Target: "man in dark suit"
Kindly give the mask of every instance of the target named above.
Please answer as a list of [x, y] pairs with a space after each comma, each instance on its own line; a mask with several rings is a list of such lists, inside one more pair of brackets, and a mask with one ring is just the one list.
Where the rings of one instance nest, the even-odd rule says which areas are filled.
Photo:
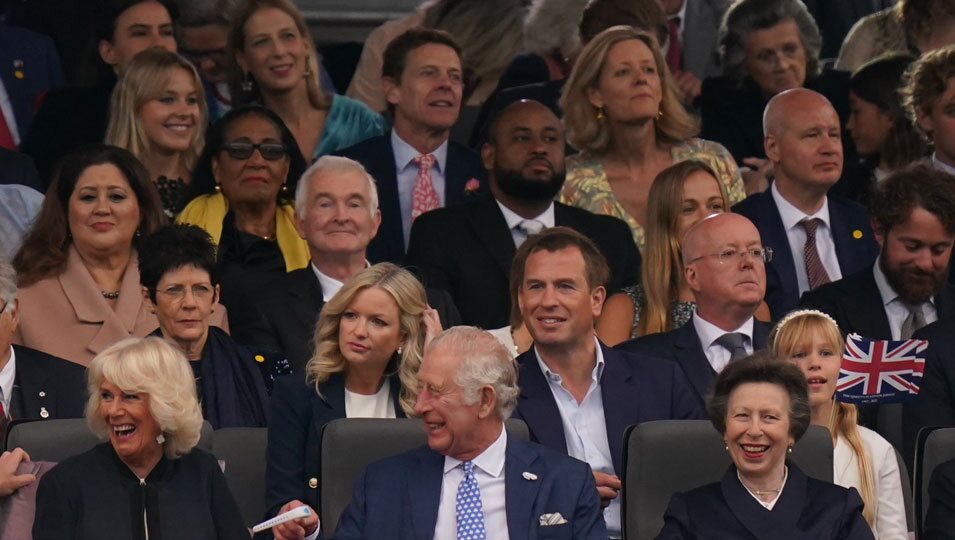
[[383, 57], [382, 80], [389, 111], [393, 117], [393, 128], [390, 133], [361, 142], [337, 153], [362, 163], [377, 182], [381, 203], [382, 228], [368, 249], [368, 257], [373, 262], [389, 261], [400, 263], [404, 258], [413, 220], [425, 211], [458, 204], [480, 191], [484, 173], [479, 157], [464, 146], [449, 140], [451, 128], [459, 116], [463, 87], [460, 48], [447, 32], [431, 29], [413, 28], [395, 38], [387, 47]]
[[[299, 234], [309, 245], [311, 264], [305, 268], [290, 272], [264, 287], [255, 297], [254, 304], [248, 311], [252, 315], [230, 314], [230, 323], [237, 340], [283, 352], [295, 371], [301, 371], [312, 354], [312, 338], [318, 316], [325, 302], [335, 295], [349, 277], [367, 267], [366, 250], [379, 229], [382, 220], [374, 180], [358, 162], [340, 156], [326, 156], [321, 158], [304, 173], [295, 193], [296, 223]], [[460, 323], [460, 317], [448, 294], [444, 291], [427, 289], [429, 304], [437, 310], [443, 326], [447, 327]]]
[[668, 36], [666, 47], [666, 59], [677, 85], [683, 92], [688, 103], [693, 103], [700, 94], [702, 81], [707, 77], [719, 76], [721, 72], [717, 50], [717, 36], [721, 22], [729, 4], [728, 0], [659, 0], [667, 18]]
[[717, 214], [700, 221], [688, 230], [683, 241], [683, 256], [685, 277], [697, 303], [696, 312], [686, 324], [672, 331], [644, 336], [620, 344], [615, 348], [625, 351], [675, 360], [682, 368], [694, 390], [700, 406], [705, 404], [711, 393], [715, 376], [731, 361], [766, 347], [769, 325], [755, 319], [754, 314], [763, 299], [765, 288], [765, 261], [773, 256], [762, 244], [757, 230], [746, 218], [736, 214]]
[[[589, 466], [545, 447], [509, 437], [503, 423], [517, 404], [519, 391], [515, 366], [507, 349], [491, 335], [473, 327], [456, 327], [442, 333], [427, 347], [418, 375], [420, 389], [415, 411], [422, 418], [427, 434], [427, 446], [370, 464], [357, 482], [354, 497], [341, 516], [334, 538], [340, 540], [433, 538], [439, 540], [476, 538], [524, 540], [555, 537], [593, 540], [608, 538]], [[299, 538], [315, 530], [316, 517], [273, 529], [276, 538]]]
[[47, 93], [61, 85], [62, 79], [60, 61], [52, 40], [47, 36], [4, 24], [0, 25], [0, 88], [7, 98], [6, 103], [9, 107], [0, 106], [2, 113], [0, 119], [0, 146], [3, 146], [4, 129], [10, 137], [9, 142], [14, 145], [5, 147], [13, 150], [25, 135], [40, 104]]
[[518, 358], [521, 395], [514, 415], [527, 423], [533, 440], [590, 464], [601, 496], [607, 506], [604, 515], [610, 535], [619, 536], [621, 530], [619, 493], [623, 471], [623, 435], [627, 426], [652, 420], [702, 418], [703, 412], [678, 366], [672, 362], [615, 351], [598, 342], [594, 329], [594, 321], [600, 314], [606, 290], [607, 267], [603, 257], [592, 241], [569, 228], [554, 227], [530, 238], [522, 244], [514, 259], [512, 274], [513, 293], [525, 325], [534, 339], [534, 346]]
[[811, 90], [797, 88], [781, 92], [770, 100], [764, 116], [765, 148], [769, 160], [773, 163], [775, 179], [769, 189], [750, 197], [733, 207], [734, 211], [747, 217], [758, 229], [764, 245], [773, 249], [773, 259], [767, 267], [766, 301], [775, 321], [798, 306], [800, 296], [808, 290], [870, 266], [878, 256], [878, 247], [874, 240], [864, 207], [850, 200], [826, 193], [840, 178], [843, 160], [839, 118], [827, 98]]
[[0, 334], [0, 406], [3, 412], [0, 418], [0, 442], [4, 437], [4, 429], [9, 420], [30, 419], [43, 420], [55, 418], [83, 418], [86, 398], [86, 380], [85, 369], [80, 365], [25, 347], [11, 344], [18, 322], [19, 307], [16, 295], [16, 272], [10, 264], [0, 261]]
[[955, 426], [955, 364], [952, 352], [955, 348], [955, 320], [940, 320], [921, 329], [914, 333], [912, 337], [928, 340], [928, 347], [926, 351], [924, 371], [918, 396], [914, 402], [905, 404], [903, 408], [903, 455], [908, 463], [914, 463], [916, 440], [921, 429], [926, 427]]
[[610, 263], [609, 289], [613, 292], [638, 281], [640, 256], [623, 221], [609, 216], [600, 216], [553, 201], [564, 182], [564, 136], [560, 121], [547, 107], [535, 101], [520, 101], [505, 108], [492, 124], [491, 138], [482, 149], [482, 158], [488, 173], [491, 195], [454, 208], [439, 209], [423, 215], [414, 223], [406, 264], [420, 272], [426, 285], [449, 291], [465, 322], [485, 328], [500, 328], [511, 324], [511, 306], [508, 279], [516, 248], [527, 238], [528, 233], [557, 225], [570, 227], [593, 239]]

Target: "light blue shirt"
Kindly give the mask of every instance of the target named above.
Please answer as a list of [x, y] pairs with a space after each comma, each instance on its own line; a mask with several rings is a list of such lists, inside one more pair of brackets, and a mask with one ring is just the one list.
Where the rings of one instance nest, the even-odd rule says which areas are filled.
[[[575, 398], [562, 384], [562, 377], [553, 371], [542, 361], [535, 347], [535, 356], [558, 406], [567, 446], [567, 451], [570, 456], [588, 463], [594, 471], [616, 475], [609, 445], [600, 383], [605, 363], [600, 345], [595, 338], [596, 348], [596, 362], [592, 374], [591, 384], [583, 400], [578, 404]], [[619, 536], [621, 530], [620, 517], [620, 498], [618, 495], [603, 512], [608, 531], [611, 536]]]
[[[399, 137], [393, 129], [390, 136], [395, 162], [400, 211], [405, 247], [409, 243], [411, 227], [412, 197], [413, 188], [418, 174], [418, 168], [413, 159], [422, 154]], [[446, 187], [445, 176], [448, 147], [448, 142], [446, 141], [431, 153], [436, 158], [431, 170], [432, 183], [437, 194], [440, 207], [444, 207], [446, 202]]]
[[24, 238], [31, 228], [43, 202], [44, 196], [32, 188], [17, 184], [2, 184], [0, 188], [0, 232], [0, 258], [8, 261], [13, 259]]

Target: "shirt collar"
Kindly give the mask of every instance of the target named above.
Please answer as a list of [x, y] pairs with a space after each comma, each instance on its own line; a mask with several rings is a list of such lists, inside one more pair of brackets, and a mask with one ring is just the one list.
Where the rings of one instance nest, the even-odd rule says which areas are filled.
[[[399, 173], [410, 166], [414, 166], [411, 160], [422, 154], [409, 144], [399, 137], [396, 131], [392, 128], [391, 135], [391, 140], [396, 168]], [[443, 174], [446, 169], [446, 165], [448, 148], [448, 141], [446, 140], [437, 148], [430, 153], [435, 156], [437, 169]]]
[[0, 387], [3, 393], [3, 404], [5, 412], [9, 417], [10, 411], [9, 409], [12, 397], [12, 392], [15, 380], [15, 375], [16, 371], [15, 364], [15, 350], [10, 345], [10, 357], [7, 363], [0, 372]]
[[[494, 477], [498, 477], [503, 473], [505, 462], [505, 452], [507, 444], [507, 435], [502, 423], [501, 433], [494, 443], [493, 443], [480, 454], [471, 460], [473, 464], [489, 475]], [[445, 456], [444, 473], [446, 474], [460, 465], [462, 461], [450, 456]]]
[[[500, 209], [504, 217], [509, 229], [513, 229], [522, 222], [526, 220], [508, 208], [499, 201], [494, 199]], [[537, 221], [543, 224], [545, 228], [550, 228], [555, 226], [554, 204], [552, 202], [545, 211], [531, 220]]]
[[[601, 379], [605, 364], [604, 358], [599, 340], [594, 337], [596, 347], [595, 350], [596, 361], [592, 373], [592, 382], [599, 384]], [[549, 383], [561, 384], [562, 380], [561, 376], [550, 369], [542, 360], [535, 346], [533, 350], [539, 366], [546, 379]]]
[[715, 341], [725, 334], [734, 332], [744, 334], [753, 344], [753, 332], [754, 324], [752, 316], [745, 321], [741, 326], [736, 329], [727, 331], [720, 328], [699, 316], [697, 312], [693, 313], [692, 320], [696, 331], [704, 350], [713, 345]]
[[828, 197], [824, 198], [823, 204], [818, 211], [811, 215], [807, 215], [801, 210], [797, 208], [785, 199], [778, 190], [774, 182], [771, 187], [771, 192], [786, 231], [793, 229], [802, 220], [808, 218], [815, 218], [819, 219], [830, 229], [830, 215], [828, 209]]
[[[314, 263], [310, 263], [310, 265], [319, 282], [320, 287], [322, 292], [323, 300], [327, 302], [331, 298], [340, 290], [344, 283], [336, 279], [321, 272]], [[366, 269], [371, 265], [366, 259], [365, 264]]]

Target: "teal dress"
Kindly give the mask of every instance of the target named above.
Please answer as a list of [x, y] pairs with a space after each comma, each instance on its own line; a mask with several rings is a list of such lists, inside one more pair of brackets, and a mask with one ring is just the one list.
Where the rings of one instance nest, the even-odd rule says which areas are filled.
[[313, 161], [324, 155], [346, 148], [370, 138], [382, 135], [386, 129], [386, 123], [381, 115], [373, 111], [361, 102], [345, 96], [335, 94], [318, 145], [312, 155]]

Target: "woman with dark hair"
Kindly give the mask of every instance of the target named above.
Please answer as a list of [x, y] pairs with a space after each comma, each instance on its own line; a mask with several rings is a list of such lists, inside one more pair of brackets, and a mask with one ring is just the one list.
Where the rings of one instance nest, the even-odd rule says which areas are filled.
[[223, 290], [222, 302], [227, 306], [238, 297], [241, 289], [266, 275], [283, 273], [305, 267], [309, 261], [308, 245], [296, 232], [293, 199], [296, 184], [306, 165], [293, 136], [276, 113], [261, 106], [250, 105], [231, 110], [209, 129], [205, 148], [197, 163], [191, 185], [192, 199], [179, 215], [177, 222], [198, 225], [207, 231], [217, 246], [218, 268]]
[[97, 54], [96, 68], [101, 73], [95, 86], [76, 86], [64, 88], [50, 94], [43, 102], [22, 142], [20, 150], [32, 156], [45, 185], [52, 181], [51, 174], [57, 161], [71, 150], [83, 144], [102, 142], [106, 133], [110, 107], [110, 98], [118, 76], [122, 75], [127, 65], [137, 53], [149, 48], [161, 48], [175, 52], [176, 46], [173, 27], [176, 16], [174, 5], [167, 0], [102, 0], [96, 11], [94, 30]]
[[861, 512], [863, 505], [858, 492], [808, 477], [785, 458], [808, 428], [811, 416], [805, 377], [796, 366], [776, 361], [770, 354], [758, 353], [747, 358], [731, 362], [716, 378], [713, 395], [708, 404], [708, 412], [713, 425], [720, 433], [733, 463], [720, 481], [683, 493], [674, 494], [666, 511], [663, 530], [656, 538], [665, 540], [714, 539], [756, 539], [873, 540], [873, 535]]
[[195, 375], [203, 416], [216, 429], [223, 427], [261, 427], [266, 425], [267, 392], [263, 371], [268, 374], [263, 355], [259, 355], [261, 362], [256, 362], [256, 354], [240, 346], [224, 331], [210, 324], [210, 317], [218, 306], [219, 287], [216, 272], [215, 246], [205, 231], [193, 225], [172, 225], [163, 228], [145, 238], [139, 257], [140, 277], [144, 298], [151, 312], [156, 315], [160, 327], [153, 334], [171, 343], [186, 356]]
[[48, 190], [36, 222], [13, 261], [19, 277], [21, 305], [20, 324], [15, 338], [16, 342], [86, 366], [97, 353], [113, 343], [131, 335], [144, 336], [156, 328], [156, 318], [146, 310], [139, 288], [139, 273], [136, 254], [144, 236], [161, 227], [165, 221], [158, 195], [142, 165], [128, 152], [116, 147], [98, 144], [78, 149], [64, 159], [58, 175]]
[[906, 115], [899, 89], [907, 69], [915, 59], [907, 54], [897, 53], [881, 57], [865, 64], [851, 76], [849, 93], [850, 115], [846, 126], [863, 161], [863, 165], [847, 187], [847, 195], [863, 204], [867, 204], [872, 186], [894, 170], [923, 158], [928, 154], [928, 149], [922, 137]]
[[322, 88], [319, 79], [319, 58], [304, 18], [292, 0], [246, 0], [234, 11], [229, 34], [230, 94], [235, 105], [259, 103], [276, 112], [291, 130], [301, 154], [311, 160], [383, 134], [385, 126], [383, 118], [360, 102], [341, 95], [335, 95]]

